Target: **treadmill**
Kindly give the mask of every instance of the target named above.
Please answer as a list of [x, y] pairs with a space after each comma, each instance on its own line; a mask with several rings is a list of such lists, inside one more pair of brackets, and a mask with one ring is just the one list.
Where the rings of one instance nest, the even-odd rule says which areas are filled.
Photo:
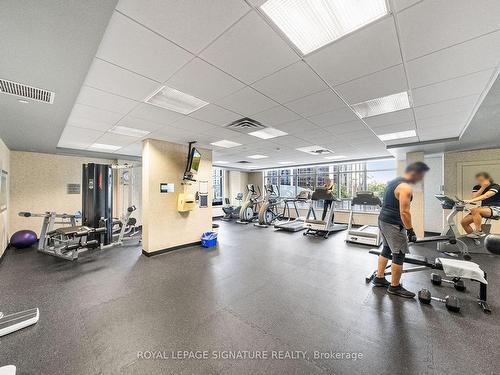
[[[279, 220], [275, 221], [274, 226], [275, 229], [287, 231], [292, 232], [296, 232], [301, 231], [305, 229], [304, 222], [312, 216], [316, 220], [316, 215], [314, 210], [313, 205], [310, 199], [310, 191], [303, 190], [294, 198], [286, 198], [283, 200], [284, 206], [283, 212], [281, 216], [288, 218], [285, 220]], [[299, 211], [297, 206], [297, 202], [305, 203], [309, 202], [309, 207], [308, 212], [305, 218], [300, 216]], [[295, 219], [291, 217], [291, 212], [290, 205], [293, 205], [294, 210], [296, 215]]]
[[[381, 238], [378, 226], [372, 225], [365, 225], [354, 227], [354, 215], [357, 213], [361, 213], [365, 215], [372, 215], [378, 217], [380, 211], [379, 210], [382, 205], [381, 199], [377, 197], [371, 192], [358, 192], [352, 200], [346, 237], [346, 242], [355, 243], [378, 247], [381, 243]], [[355, 211], [356, 207], [363, 208]], [[373, 210], [367, 210], [370, 206]]]
[[[331, 233], [346, 230], [348, 226], [345, 224], [334, 223], [334, 215], [333, 202], [328, 211], [325, 220], [309, 219], [305, 219], [304, 225], [306, 228], [306, 232], [302, 233], [305, 235], [316, 235], [321, 236], [326, 239]], [[341, 200], [335, 197], [332, 191], [328, 191], [323, 187], [318, 187], [313, 193], [311, 198], [313, 202], [323, 200], [339, 201]]]

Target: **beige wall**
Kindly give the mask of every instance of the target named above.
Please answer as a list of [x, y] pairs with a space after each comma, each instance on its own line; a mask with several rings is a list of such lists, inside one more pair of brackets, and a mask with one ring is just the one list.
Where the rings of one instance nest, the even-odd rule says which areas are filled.
[[46, 211], [55, 211], [59, 213], [74, 213], [82, 210], [82, 201], [81, 194], [67, 194], [66, 188], [68, 183], [74, 183], [81, 184], [82, 164], [92, 162], [110, 164], [113, 160], [95, 159], [85, 157], [11, 151], [10, 194], [10, 233], [23, 229], [29, 229], [35, 231], [38, 235], [41, 228], [42, 218], [26, 218], [17, 216], [20, 211], [29, 211], [37, 213], [42, 213]]
[[[199, 171], [196, 177], [198, 181], [186, 186], [181, 186], [188, 150], [188, 146], [162, 141], [148, 139], [144, 141], [142, 156], [142, 196], [143, 218], [143, 250], [149, 253], [200, 241], [201, 233], [212, 230], [212, 211], [211, 207], [212, 193], [212, 150], [198, 149], [202, 155], [202, 159]], [[208, 181], [209, 193], [209, 208], [196, 207], [193, 211], [181, 213], [177, 211], [177, 202], [178, 194], [184, 191], [194, 193], [198, 191], [199, 181]], [[159, 193], [159, 183], [175, 183], [175, 193]]]
[[[2, 256], [8, 244], [10, 231], [9, 228], [9, 213], [11, 210], [10, 205], [9, 192], [9, 188], [7, 185], [7, 209], [0, 213], [0, 257]], [[3, 169], [8, 173], [7, 178], [7, 184], [11, 183], [10, 182], [10, 151], [6, 146], [0, 138], [0, 171]]]
[[[475, 173], [482, 171], [486, 171], [490, 173], [494, 179], [498, 182], [500, 181], [500, 149], [490, 149], [445, 153], [444, 158], [444, 194], [451, 196], [456, 196], [466, 199], [471, 197], [471, 191], [474, 184], [473, 178]], [[493, 233], [500, 233], [500, 222], [494, 220], [491, 231]], [[457, 220], [460, 221], [463, 215], [457, 215]]]

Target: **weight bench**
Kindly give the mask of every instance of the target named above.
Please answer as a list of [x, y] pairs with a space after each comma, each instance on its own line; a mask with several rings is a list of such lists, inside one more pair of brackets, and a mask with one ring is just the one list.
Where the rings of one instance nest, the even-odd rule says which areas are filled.
[[[416, 266], [407, 269], [403, 269], [402, 273], [408, 273], [422, 271], [429, 268], [443, 271], [446, 276], [451, 277], [458, 280], [462, 278], [465, 278], [479, 283], [479, 294], [477, 301], [479, 305], [485, 313], [492, 313], [487, 300], [487, 273], [480, 269], [479, 265], [473, 262], [446, 258], [436, 258], [433, 262], [429, 261], [426, 257], [413, 254], [406, 254], [404, 262]], [[376, 269], [365, 278], [366, 283], [370, 283], [376, 275], [377, 271]], [[383, 250], [377, 249], [373, 249], [368, 253], [380, 256]], [[390, 275], [391, 271], [386, 271], [383, 275]], [[386, 268], [387, 270], [392, 266], [389, 264]], [[388, 259], [392, 260], [392, 256]]]

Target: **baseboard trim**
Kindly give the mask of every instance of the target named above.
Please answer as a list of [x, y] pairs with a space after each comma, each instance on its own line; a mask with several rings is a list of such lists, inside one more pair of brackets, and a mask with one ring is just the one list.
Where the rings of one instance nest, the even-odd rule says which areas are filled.
[[194, 242], [181, 245], [174, 246], [172, 247], [159, 250], [152, 252], [146, 252], [143, 248], [142, 253], [142, 254], [148, 257], [150, 257], [158, 255], [177, 250], [185, 248], [194, 246], [201, 245], [201, 241], [198, 241]]

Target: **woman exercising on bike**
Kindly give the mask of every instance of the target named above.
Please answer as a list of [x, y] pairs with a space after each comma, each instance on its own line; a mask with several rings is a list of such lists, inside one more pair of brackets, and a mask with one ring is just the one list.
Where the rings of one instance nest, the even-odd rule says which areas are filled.
[[[468, 237], [477, 239], [485, 234], [481, 230], [483, 218], [490, 218], [500, 216], [500, 194], [497, 193], [500, 191], [500, 186], [494, 182], [488, 172], [479, 172], [475, 177], [477, 184], [473, 187], [472, 194], [473, 199], [465, 200], [465, 203], [472, 203], [481, 202], [481, 206], [471, 210], [469, 214], [462, 219], [461, 224], [466, 232]], [[475, 230], [470, 226], [474, 222]]]

